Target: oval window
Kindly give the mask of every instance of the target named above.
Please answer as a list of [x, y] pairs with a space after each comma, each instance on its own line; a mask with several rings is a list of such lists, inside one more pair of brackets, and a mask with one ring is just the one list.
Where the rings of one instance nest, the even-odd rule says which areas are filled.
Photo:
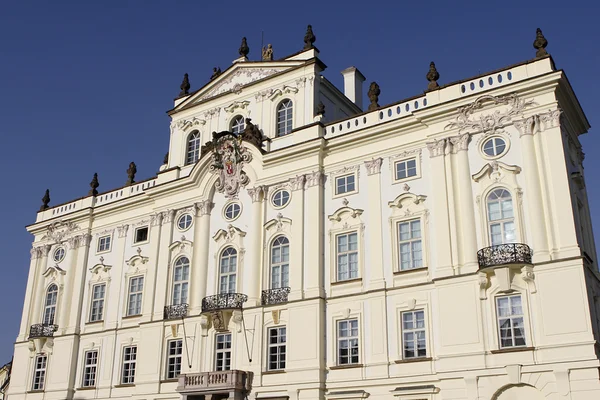
[[53, 254], [53, 260], [56, 262], [60, 262], [64, 259], [65, 255], [65, 249], [62, 247], [60, 247], [56, 249]]
[[501, 155], [505, 152], [507, 147], [506, 143], [503, 138], [495, 137], [491, 138], [484, 142], [482, 150], [488, 157], [496, 157]]
[[186, 230], [191, 226], [192, 222], [192, 216], [189, 214], [185, 214], [180, 216], [177, 222], [177, 226], [180, 231], [182, 231]]
[[241, 211], [241, 206], [237, 203], [231, 203], [225, 207], [224, 215], [226, 219], [230, 221], [235, 219], [240, 215]]
[[274, 206], [279, 208], [283, 207], [288, 204], [288, 203], [290, 199], [290, 195], [289, 191], [285, 190], [278, 190], [273, 196], [272, 201]]

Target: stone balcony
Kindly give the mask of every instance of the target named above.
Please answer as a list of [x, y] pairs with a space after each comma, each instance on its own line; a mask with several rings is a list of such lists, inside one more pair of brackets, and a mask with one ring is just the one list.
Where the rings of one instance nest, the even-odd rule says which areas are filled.
[[252, 388], [252, 383], [253, 373], [249, 371], [230, 370], [228, 371], [219, 371], [195, 373], [180, 375], [178, 381], [177, 391], [183, 396], [183, 400], [200, 400], [203, 395], [205, 400], [226, 399], [234, 400], [241, 400], [246, 397]]
[[517, 243], [508, 243], [484, 248], [478, 251], [477, 256], [480, 271], [491, 269], [498, 267], [520, 267], [532, 265], [532, 250], [527, 244]]

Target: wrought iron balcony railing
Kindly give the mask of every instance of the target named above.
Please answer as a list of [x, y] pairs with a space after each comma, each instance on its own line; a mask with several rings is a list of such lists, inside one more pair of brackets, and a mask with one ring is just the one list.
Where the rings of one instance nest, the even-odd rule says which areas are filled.
[[267, 290], [263, 290], [261, 298], [262, 302], [262, 305], [269, 305], [285, 303], [288, 301], [288, 295], [290, 291], [290, 287], [283, 287], [281, 288], [271, 289]]
[[186, 317], [188, 313], [188, 309], [189, 305], [184, 303], [182, 304], [165, 306], [164, 309], [164, 319], [176, 319]]
[[59, 326], [55, 324], [33, 324], [30, 328], [29, 338], [53, 337], [54, 332], [56, 332]]
[[509, 265], [513, 264], [530, 265], [532, 264], [532, 250], [528, 245], [520, 243], [509, 243], [480, 249], [477, 254], [479, 269], [483, 269], [498, 266]]
[[221, 310], [234, 309], [242, 309], [243, 303], [247, 301], [248, 297], [247, 295], [239, 293], [224, 293], [205, 297], [202, 301], [202, 312], [208, 312]]

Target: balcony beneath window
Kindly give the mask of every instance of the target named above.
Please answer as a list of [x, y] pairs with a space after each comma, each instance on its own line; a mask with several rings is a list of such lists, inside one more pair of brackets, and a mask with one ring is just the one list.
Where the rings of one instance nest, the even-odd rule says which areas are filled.
[[287, 303], [288, 299], [288, 295], [290, 292], [290, 287], [284, 287], [280, 288], [272, 289], [262, 291], [261, 299], [262, 305], [271, 305], [278, 304]]
[[183, 318], [188, 315], [188, 309], [189, 305], [184, 303], [185, 304], [170, 305], [164, 307], [164, 319], [167, 320]]
[[477, 256], [480, 271], [484, 271], [489, 269], [493, 269], [497, 267], [520, 267], [532, 265], [532, 250], [528, 245], [520, 243], [508, 243], [484, 248], [478, 251]]
[[237, 310], [242, 309], [243, 303], [247, 301], [248, 297], [247, 295], [239, 293], [224, 293], [205, 297], [202, 301], [202, 313], [210, 313], [218, 311], [229, 310]]
[[58, 330], [58, 325], [52, 324], [35, 324], [30, 327], [29, 339], [42, 338], [46, 338], [53, 337], [54, 333]]
[[212, 399], [216, 398], [226, 398], [240, 400], [246, 397], [252, 388], [252, 383], [253, 373], [249, 371], [230, 370], [228, 371], [202, 372], [202, 373], [179, 375], [178, 384], [176, 391], [182, 395], [184, 400], [193, 400], [200, 399], [200, 396], [213, 395]]

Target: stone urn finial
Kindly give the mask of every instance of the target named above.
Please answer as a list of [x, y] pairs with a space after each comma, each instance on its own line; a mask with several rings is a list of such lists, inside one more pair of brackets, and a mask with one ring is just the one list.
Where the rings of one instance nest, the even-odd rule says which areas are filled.
[[90, 186], [91, 188], [89, 192], [88, 191], [88, 195], [94, 196], [98, 195], [98, 194], [97, 188], [99, 187], [98, 174], [96, 173], [94, 173], [92, 181], [90, 182]]
[[306, 33], [304, 37], [304, 46], [303, 50], [307, 50], [313, 48], [314, 46], [314, 42], [316, 41], [316, 37], [313, 32], [312, 27], [312, 25], [308, 25]]
[[39, 211], [43, 211], [49, 208], [49, 206], [48, 205], [51, 199], [50, 198], [50, 194], [49, 189], [46, 189], [45, 193], [42, 199], [42, 206], [41, 206]]
[[546, 46], [547, 48], [548, 42], [544, 36], [541, 29], [537, 27], [536, 34], [536, 38], [533, 43], [533, 47], [537, 50], [536, 53], [536, 58], [542, 57], [548, 55], [547, 51], [545, 50]]
[[239, 52], [240, 56], [245, 57], [248, 55], [250, 50], [248, 46], [246, 37], [243, 37], [242, 40], [241, 45], [239, 49]]
[[378, 98], [381, 92], [379, 85], [375, 82], [371, 82], [368, 93], [368, 97], [371, 103], [368, 107], [368, 111], [371, 111], [376, 109], [380, 107], [378, 103]]
[[128, 167], [127, 172], [126, 170], [128, 178], [125, 184], [127, 186], [131, 186], [135, 181], [134, 182], [135, 175], [137, 172], [137, 168], [135, 163], [133, 162], [132, 161], [129, 165], [129, 169]]
[[179, 94], [180, 98], [182, 96], [188, 95], [189, 93], [190, 86], [189, 77], [187, 73], [185, 73], [184, 76], [182, 83], [180, 86], [181, 91]]
[[426, 74], [426, 78], [429, 82], [428, 86], [428, 90], [432, 90], [438, 88], [439, 86], [437, 82], [440, 76], [435, 66], [435, 64], [433, 61], [430, 63], [430, 67], [428, 73]]
[[164, 157], [163, 160], [163, 164], [168, 164], [169, 156], [169, 152], [167, 152]]
[[221, 70], [220, 67], [214, 67], [213, 69], [213, 73], [210, 78], [211, 81], [217, 77], [221, 74]]

